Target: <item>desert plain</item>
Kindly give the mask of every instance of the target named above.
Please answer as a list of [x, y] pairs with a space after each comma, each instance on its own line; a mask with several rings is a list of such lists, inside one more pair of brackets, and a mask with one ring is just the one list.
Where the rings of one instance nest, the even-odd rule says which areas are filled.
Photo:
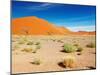
[[[22, 73], [39, 72], [56, 71], [61, 71], [76, 70], [91, 69], [95, 69], [96, 67], [95, 62], [96, 64], [96, 58], [95, 60], [96, 52], [95, 48], [93, 48], [87, 47], [88, 44], [92, 42], [96, 43], [95, 42], [95, 35], [77, 36], [63, 36], [55, 35], [49, 36], [37, 35], [39, 36], [30, 35], [24, 36], [26, 35], [13, 35], [12, 38], [12, 73], [14, 74], [18, 73]], [[65, 43], [67, 43], [75, 46], [79, 46], [83, 49], [82, 50], [81, 52], [75, 51], [76, 52], [67, 53], [63, 51], [64, 47], [63, 47]], [[76, 63], [75, 67], [66, 67], [60, 62], [63, 62], [64, 58], [68, 56], [71, 56], [75, 58], [76, 62]], [[34, 62], [36, 63], [33, 63]]]

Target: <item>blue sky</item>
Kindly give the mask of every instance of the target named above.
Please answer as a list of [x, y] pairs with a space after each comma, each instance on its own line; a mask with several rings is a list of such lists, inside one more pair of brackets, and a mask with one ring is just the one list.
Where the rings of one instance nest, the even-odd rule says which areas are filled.
[[12, 18], [17, 18], [29, 16], [36, 16], [40, 18], [42, 18], [48, 21], [49, 22], [54, 24], [58, 26], [63, 26], [68, 28], [73, 31], [93, 31], [95, 30], [95, 26], [96, 8], [95, 6], [91, 6], [77, 5], [64, 4], [50, 3], [37, 2], [33, 2], [17, 1], [12, 1]]

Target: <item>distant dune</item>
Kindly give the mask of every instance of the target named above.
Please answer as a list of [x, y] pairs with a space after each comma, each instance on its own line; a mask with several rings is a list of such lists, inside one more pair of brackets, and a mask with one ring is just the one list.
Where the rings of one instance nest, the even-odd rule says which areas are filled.
[[94, 31], [89, 32], [83, 31], [80, 31], [76, 32], [72, 32], [73, 36], [74, 34], [77, 35], [95, 35], [97, 33]]
[[32, 16], [30, 17], [26, 17], [14, 19], [12, 19], [12, 34], [23, 35], [27, 34], [28, 35], [95, 35], [95, 31], [93, 32], [84, 32], [86, 31], [73, 32], [66, 28], [62, 27], [57, 27], [57, 26], [52, 24], [47, 21], [40, 18], [34, 17], [36, 16]]

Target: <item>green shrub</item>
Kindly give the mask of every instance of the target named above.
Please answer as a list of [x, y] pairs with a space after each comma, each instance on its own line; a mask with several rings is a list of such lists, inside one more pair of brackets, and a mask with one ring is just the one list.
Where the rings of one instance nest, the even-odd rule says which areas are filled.
[[76, 47], [70, 44], [64, 44], [64, 52], [69, 53], [74, 52], [78, 49]]
[[92, 42], [88, 44], [87, 47], [91, 48], [95, 48], [96, 47], [95, 43]]

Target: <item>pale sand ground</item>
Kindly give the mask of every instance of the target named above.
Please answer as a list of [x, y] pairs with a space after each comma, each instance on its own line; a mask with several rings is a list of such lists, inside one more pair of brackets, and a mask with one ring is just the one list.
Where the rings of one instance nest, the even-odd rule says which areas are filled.
[[[91, 35], [93, 36], [27, 36], [28, 40], [35, 42], [39, 41], [41, 45], [41, 48], [37, 50], [37, 52], [36, 53], [26, 52], [20, 51], [28, 45], [22, 44], [18, 44], [19, 40], [23, 37], [21, 36], [13, 36], [12, 39], [12, 73], [21, 73], [38, 72], [55, 71], [72, 70], [87, 69], [91, 69], [88, 67], [95, 67], [93, 68], [97, 67], [95, 65], [95, 48], [89, 48], [85, 46], [92, 41], [93, 42], [95, 42], [95, 36]], [[77, 56], [78, 52], [72, 53], [67, 53], [61, 52], [63, 49], [63, 47], [62, 47], [64, 43], [76, 44], [76, 43], [80, 45], [80, 46], [84, 48], [83, 49], [82, 55], [78, 55]], [[75, 57], [77, 61], [77, 66], [74, 68], [65, 68], [58, 65], [59, 62], [63, 61], [63, 58], [68, 55], [72, 55], [75, 56]], [[41, 64], [39, 65], [31, 64], [31, 61], [32, 63], [35, 57], [35, 59], [39, 59], [41, 60]], [[16, 45], [20, 48], [14, 48], [15, 46]], [[58, 42], [59, 38], [62, 42]], [[53, 41], [53, 39], [56, 39], [56, 41]]]

